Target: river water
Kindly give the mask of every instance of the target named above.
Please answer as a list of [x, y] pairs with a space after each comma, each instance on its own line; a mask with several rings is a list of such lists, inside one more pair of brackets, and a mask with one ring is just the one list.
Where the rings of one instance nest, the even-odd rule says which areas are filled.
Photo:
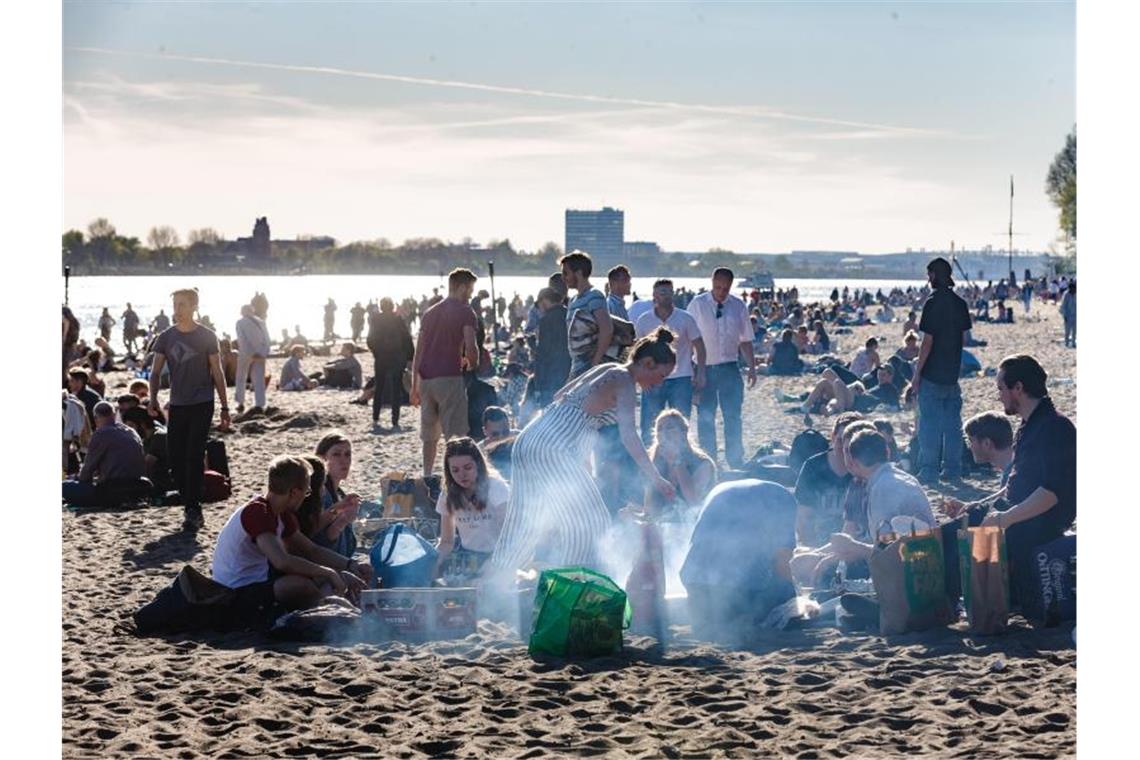
[[[306, 337], [318, 340], [323, 334], [324, 305], [331, 296], [337, 305], [335, 332], [342, 336], [351, 335], [349, 310], [357, 300], [366, 305], [371, 300], [387, 296], [398, 302], [408, 296], [419, 298], [437, 288], [446, 295], [446, 281], [437, 276], [392, 275], [196, 276], [72, 277], [69, 289], [69, 304], [82, 325], [82, 336], [90, 343], [98, 334], [97, 323], [104, 306], [118, 322], [113, 331], [112, 345], [117, 349], [121, 342], [121, 316], [129, 301], [145, 326], [162, 310], [171, 315], [170, 294], [175, 288], [197, 286], [200, 294], [200, 313], [208, 316], [221, 333], [233, 334], [241, 308], [258, 290], [266, 294], [269, 302], [268, 323], [273, 340], [279, 339], [282, 329], [298, 326]], [[911, 280], [881, 280], [776, 278], [777, 288], [799, 287], [801, 301], [826, 299], [833, 288], [849, 287], [888, 291], [894, 287], [921, 286], [924, 282]], [[545, 278], [533, 276], [495, 276], [495, 293], [510, 300], [514, 294], [535, 295], [546, 283]], [[697, 290], [709, 286], [709, 278], [673, 278], [676, 287]], [[633, 293], [649, 298], [654, 277], [633, 277]], [[491, 291], [491, 281], [484, 276], [475, 287]], [[604, 276], [595, 283], [604, 286]]]

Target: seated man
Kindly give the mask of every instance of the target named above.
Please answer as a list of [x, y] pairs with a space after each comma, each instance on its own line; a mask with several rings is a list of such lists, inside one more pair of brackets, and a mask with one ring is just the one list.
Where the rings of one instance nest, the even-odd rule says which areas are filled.
[[94, 407], [103, 399], [100, 395], [88, 386], [89, 375], [86, 369], [76, 367], [68, 371], [68, 386], [70, 393], [82, 402], [85, 406], [90, 424], [95, 427]]
[[736, 639], [754, 630], [773, 608], [794, 597], [796, 592], [791, 580], [789, 561], [795, 548], [796, 502], [789, 490], [775, 483], [756, 480], [740, 480], [720, 484], [709, 493], [694, 530], [680, 576], [687, 591], [694, 636], [711, 639]]
[[163, 496], [174, 487], [170, 478], [166, 429], [157, 423], [144, 408], [134, 408], [121, 413], [122, 422], [136, 432], [142, 440], [146, 470], [146, 477], [153, 483], [155, 495]]
[[115, 409], [109, 402], [101, 401], [95, 405], [95, 431], [88, 446], [88, 452], [77, 479], [63, 481], [62, 488], [63, 499], [70, 504], [81, 506], [94, 506], [98, 500], [97, 485], [120, 481], [138, 481], [145, 476], [145, 464], [142, 443], [137, 434], [131, 429], [115, 420]]
[[129, 409], [140, 408], [141, 404], [138, 396], [129, 393], [119, 395], [116, 399], [117, 406], [120, 419], [124, 419], [125, 414]]
[[[870, 423], [856, 422], [843, 431], [846, 466], [857, 481], [864, 484], [865, 493], [859, 505], [848, 504], [853, 508], [845, 517], [844, 531], [831, 536], [829, 541], [818, 553], [819, 559], [810, 574], [815, 582], [840, 561], [847, 563], [849, 577], [866, 577], [866, 569], [872, 553], [874, 542], [879, 535], [902, 530], [932, 528], [937, 525], [924, 489], [914, 478], [893, 466], [889, 461], [889, 446], [882, 434]], [[797, 557], [797, 575], [803, 572]], [[852, 564], [858, 569], [852, 574]]]
[[504, 408], [497, 406], [489, 406], [484, 409], [482, 416], [482, 424], [483, 440], [477, 445], [485, 454], [489, 447], [498, 442], [517, 435], [521, 431], [511, 428], [509, 415]]
[[310, 491], [311, 467], [302, 457], [279, 456], [269, 465], [267, 491], [233, 512], [219, 534], [212, 561], [212, 575], [214, 580], [236, 591], [236, 605], [242, 617], [257, 618], [272, 610], [275, 604], [290, 610], [314, 607], [331, 594], [351, 600], [364, 588], [364, 582], [354, 573], [356, 562], [329, 549], [315, 545], [299, 528], [296, 512]]
[[[896, 381], [896, 373], [894, 365], [889, 362], [881, 365], [877, 372], [877, 384], [867, 393], [868, 397], [873, 398], [880, 404], [894, 410], [899, 409], [899, 400], [901, 389]], [[855, 409], [862, 411], [874, 407], [874, 404], [856, 401]], [[866, 407], [866, 409], [860, 409], [860, 405]]]
[[300, 362], [306, 351], [305, 345], [294, 344], [290, 350], [290, 356], [282, 367], [278, 388], [283, 391], [300, 391], [316, 388], [317, 382], [307, 377]]
[[809, 458], [804, 462], [795, 485], [794, 495], [797, 503], [796, 530], [797, 546], [815, 548], [824, 544], [832, 534], [841, 531], [844, 521], [843, 505], [852, 476], [846, 467], [843, 450], [842, 437], [847, 426], [863, 418], [859, 413], [847, 412], [837, 416], [832, 429], [830, 447], [826, 450]]
[[1047, 374], [1035, 358], [1027, 355], [1013, 355], [1001, 360], [997, 377], [998, 391], [1006, 414], [1019, 416], [1022, 421], [1014, 441], [1013, 457], [1005, 487], [995, 495], [1011, 506], [1005, 509], [993, 509], [982, 519], [981, 526], [998, 526], [1005, 530], [1014, 602], [1018, 601], [1018, 587], [1031, 587], [1033, 579], [1025, 575], [1030, 569], [1030, 557], [1035, 548], [1062, 536], [1076, 519], [1076, 429], [1070, 419], [1058, 413], [1046, 390]]

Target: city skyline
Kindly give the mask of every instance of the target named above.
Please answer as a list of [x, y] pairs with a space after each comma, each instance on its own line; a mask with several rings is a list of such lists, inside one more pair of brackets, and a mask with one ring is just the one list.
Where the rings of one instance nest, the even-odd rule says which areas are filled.
[[654, 240], [667, 250], [846, 250], [874, 253], [949, 246], [1005, 249], [1010, 173], [1017, 178], [1014, 248], [1045, 251], [1058, 234], [1057, 213], [1044, 194], [1045, 172], [1075, 121], [1074, 7], [1072, 3], [934, 5], [842, 4], [540, 6], [509, 4], [423, 7], [406, 5], [119, 4], [64, 4], [64, 228], [80, 228], [104, 215], [123, 233], [144, 239], [150, 226], [213, 227], [230, 239], [249, 234], [251, 217], [268, 215], [278, 238], [327, 234], [342, 242], [377, 238], [506, 239], [525, 251], [562, 240], [565, 209], [624, 208], [627, 240]]

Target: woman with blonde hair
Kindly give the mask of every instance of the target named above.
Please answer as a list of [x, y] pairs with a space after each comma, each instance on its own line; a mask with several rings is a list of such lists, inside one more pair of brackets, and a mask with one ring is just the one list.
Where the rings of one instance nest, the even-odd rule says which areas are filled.
[[[668, 408], [655, 419], [655, 442], [648, 453], [653, 464], [676, 489], [678, 500], [691, 507], [700, 505], [708, 493], [716, 483], [717, 472], [714, 460], [698, 446], [694, 446], [689, 434], [689, 423], [680, 411]], [[653, 489], [647, 489], [647, 505], [660, 504]]]

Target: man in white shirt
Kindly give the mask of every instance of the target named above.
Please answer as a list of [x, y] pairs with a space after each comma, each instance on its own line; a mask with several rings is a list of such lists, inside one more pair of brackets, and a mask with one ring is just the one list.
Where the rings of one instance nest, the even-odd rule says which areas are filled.
[[629, 321], [636, 325], [641, 316], [650, 311], [654, 307], [653, 298], [645, 298], [634, 301], [628, 308], [627, 312], [629, 316]]
[[[641, 434], [645, 446], [650, 445], [656, 417], [667, 407], [679, 410], [686, 418], [690, 417], [694, 392], [698, 392], [706, 385], [706, 350], [696, 320], [688, 312], [675, 308], [673, 281], [659, 278], [653, 285], [653, 308], [640, 316], [635, 324], [636, 337], [641, 338], [664, 324], [676, 337], [673, 344], [677, 358], [674, 370], [661, 385], [641, 391]], [[691, 355], [696, 351], [696, 369], [695, 374]]]
[[700, 443], [707, 453], [715, 457], [717, 450], [715, 424], [716, 409], [719, 402], [725, 429], [725, 459], [732, 469], [741, 469], [744, 464], [741, 412], [744, 388], [739, 366], [739, 358], [742, 353], [747, 363], [750, 389], [756, 384], [756, 365], [753, 344], [753, 332], [746, 306], [739, 297], [731, 295], [734, 274], [729, 268], [719, 267], [713, 273], [711, 291], [694, 297], [687, 310], [695, 318], [701, 333], [707, 356], [707, 379], [698, 402], [698, 435]]

